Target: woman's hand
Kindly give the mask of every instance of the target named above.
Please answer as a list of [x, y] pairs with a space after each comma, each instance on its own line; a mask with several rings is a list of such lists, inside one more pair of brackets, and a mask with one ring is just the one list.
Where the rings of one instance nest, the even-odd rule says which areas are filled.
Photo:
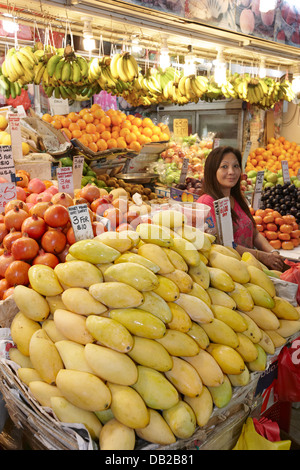
[[274, 253], [259, 251], [259, 261], [269, 268], [269, 269], [276, 270], [283, 272], [285, 264], [284, 263], [284, 259], [279, 253], [273, 252]]

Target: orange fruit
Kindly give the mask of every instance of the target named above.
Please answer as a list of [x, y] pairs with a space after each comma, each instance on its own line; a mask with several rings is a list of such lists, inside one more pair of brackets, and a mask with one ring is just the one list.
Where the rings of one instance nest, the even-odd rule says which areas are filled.
[[90, 108], [91, 111], [93, 112], [99, 109], [101, 109], [101, 106], [97, 103], [93, 103], [91, 107]]
[[126, 144], [130, 144], [132, 142], [137, 140], [137, 138], [135, 134], [131, 132], [129, 133], [125, 136], [125, 141], [128, 143]]
[[51, 122], [53, 119], [53, 118], [50, 114], [46, 113], [42, 116], [42, 120], [46, 122], [51, 123]]
[[89, 144], [88, 140], [87, 140], [85, 135], [83, 135], [78, 139], [79, 141], [79, 143], [80, 141], [83, 145], [88, 146], [88, 142]]
[[119, 132], [117, 131], [112, 131], [111, 134], [111, 138], [116, 139], [119, 137]]
[[96, 143], [94, 142], [92, 142], [88, 144], [89, 150], [90, 148], [93, 152], [97, 152], [98, 151], [98, 147]]
[[80, 110], [78, 114], [79, 114], [80, 117], [84, 117], [82, 116], [90, 111], [89, 110], [88, 108], [84, 108]]
[[132, 121], [135, 119], [135, 116], [130, 114], [128, 115], [127, 116], [127, 120]]
[[107, 142], [103, 139], [99, 139], [96, 143], [98, 150], [99, 151], [103, 151], [107, 149]]
[[107, 140], [107, 146], [109, 149], [113, 148], [117, 148], [117, 140], [115, 138], [111, 138]]
[[115, 140], [117, 140], [117, 148], [127, 148], [127, 144], [123, 137], [119, 137]]
[[71, 123], [72, 123], [71, 119], [67, 118], [68, 117], [64, 117], [61, 119], [61, 123], [64, 128], [68, 128]]
[[77, 139], [82, 136], [82, 132], [81, 130], [77, 130], [75, 129], [72, 133], [72, 137], [74, 138], [78, 138]]
[[72, 139], [73, 135], [72, 137], [72, 132], [67, 128], [61, 128], [61, 131], [65, 133], [66, 136], [70, 139]]
[[149, 127], [144, 127], [141, 132], [141, 133], [147, 137], [151, 137], [152, 135], [152, 129]]
[[130, 143], [129, 146], [130, 149], [137, 152], [140, 152], [141, 148], [141, 144], [139, 142], [135, 141], [134, 141]]
[[100, 136], [102, 136], [100, 137], [106, 141], [107, 142], [111, 137], [111, 133], [109, 131], [106, 131], [102, 132]]
[[87, 123], [86, 122], [84, 119], [80, 118], [79, 120], [78, 118], [77, 124], [80, 128], [81, 130], [86, 128]]
[[151, 138], [152, 143], [153, 142], [157, 142], [160, 141], [160, 137], [158, 135], [154, 134], [153, 134]]
[[142, 123], [142, 119], [138, 117], [135, 117], [132, 121], [132, 125], [134, 125], [138, 127], [141, 127]]
[[169, 134], [168, 134], [164, 132], [164, 133], [161, 134], [160, 140], [163, 141], [169, 141], [170, 139]]
[[96, 131], [100, 133], [106, 130], [106, 128], [104, 124], [100, 123], [99, 122], [96, 126]]
[[142, 146], [146, 143], [147, 139], [145, 135], [141, 134], [137, 136], [137, 142], [141, 144]]
[[109, 127], [111, 124], [111, 118], [108, 116], [103, 116], [102, 118], [101, 116], [100, 123], [104, 124], [105, 127]]
[[134, 134], [140, 133], [139, 129], [136, 125], [132, 125], [131, 130], [130, 128], [131, 132], [136, 133]]
[[159, 126], [153, 126], [152, 131], [152, 133], [156, 135], [160, 135], [161, 134], [161, 130]]
[[126, 119], [122, 122], [121, 127], [122, 128], [124, 128], [131, 129], [132, 125], [132, 123], [128, 120]]
[[120, 126], [112, 126], [111, 128], [111, 132], [120, 132], [121, 129]]
[[120, 126], [121, 122], [122, 124], [122, 120], [121, 116], [117, 115], [112, 115], [111, 118], [111, 124], [114, 126]]
[[150, 128], [154, 127], [154, 124], [150, 118], [144, 118], [142, 121], [142, 126], [145, 127], [150, 127]]
[[87, 113], [85, 113], [82, 117], [83, 120], [87, 123], [93, 123], [94, 119], [95, 118], [91, 115], [93, 114]]
[[97, 131], [96, 126], [92, 123], [88, 123], [86, 127], [86, 131], [88, 134], [92, 134], [96, 132]]
[[93, 112], [94, 118], [99, 119], [101, 119], [104, 115], [105, 117], [105, 112], [101, 109], [103, 108], [100, 108], [94, 111]]
[[120, 137], [124, 137], [131, 132], [130, 131], [128, 128], [121, 128], [120, 133]]
[[74, 122], [73, 122], [69, 125], [69, 129], [72, 133], [74, 130], [80, 130], [80, 128], [78, 124]]
[[57, 119], [55, 119], [51, 121], [51, 125], [55, 128], [57, 129], [61, 129], [62, 127], [61, 121]]
[[79, 121], [78, 120], [80, 117], [77, 113], [73, 112], [71, 112], [66, 116], [73, 122]]

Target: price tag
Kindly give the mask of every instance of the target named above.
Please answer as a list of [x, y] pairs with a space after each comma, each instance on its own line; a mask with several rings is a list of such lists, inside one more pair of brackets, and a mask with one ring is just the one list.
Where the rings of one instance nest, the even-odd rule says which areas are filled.
[[7, 182], [9, 183], [0, 183], [0, 212], [3, 212], [6, 204], [10, 201], [16, 199], [17, 197], [16, 189], [16, 185], [11, 182]]
[[175, 136], [180, 137], [186, 137], [189, 135], [188, 126], [188, 119], [173, 119], [173, 132]]
[[225, 246], [232, 246], [234, 240], [233, 233], [233, 229], [231, 213], [230, 202], [229, 196], [221, 199], [214, 201], [214, 205], [216, 220], [218, 235], [219, 243]]
[[255, 187], [252, 199], [252, 207], [255, 211], [260, 208], [261, 202], [262, 191], [263, 187], [264, 175], [264, 171], [258, 171], [257, 173]]
[[74, 189], [79, 189], [81, 188], [82, 172], [83, 174], [84, 157], [82, 156], [74, 156], [73, 159], [73, 181]]
[[0, 146], [0, 175], [4, 177], [9, 179], [9, 178], [11, 174], [14, 178], [16, 172], [13, 157], [12, 146]]
[[76, 241], [94, 238], [94, 235], [91, 221], [90, 216], [88, 209], [87, 204], [80, 204], [68, 207], [68, 210]]
[[64, 99], [60, 98], [50, 97], [49, 100], [51, 115], [65, 115], [69, 114], [69, 103], [68, 99]]
[[188, 158], [184, 158], [183, 161], [181, 171], [179, 182], [181, 184], [185, 182], [188, 170], [189, 163], [189, 159]]
[[74, 194], [73, 173], [73, 168], [71, 167], [64, 167], [60, 168], [57, 168], [57, 174], [58, 186], [59, 192], [63, 192], [71, 195], [72, 197]]
[[220, 145], [220, 140], [222, 139], [218, 138], [215, 138], [213, 141], [213, 148], [218, 148]]
[[247, 141], [244, 152], [242, 158], [242, 170], [244, 173], [245, 169], [247, 160], [251, 149], [252, 143], [251, 141]]
[[26, 112], [23, 105], [18, 105], [16, 109], [17, 109], [18, 114], [20, 118], [24, 118], [27, 117]]
[[20, 116], [17, 114], [9, 113], [8, 116], [9, 125], [11, 137], [12, 147], [12, 155], [14, 160], [19, 160], [23, 158], [22, 144], [22, 140], [20, 124]]
[[282, 162], [281, 160], [282, 174], [284, 183], [289, 183], [291, 182], [289, 172], [288, 161], [283, 160]]

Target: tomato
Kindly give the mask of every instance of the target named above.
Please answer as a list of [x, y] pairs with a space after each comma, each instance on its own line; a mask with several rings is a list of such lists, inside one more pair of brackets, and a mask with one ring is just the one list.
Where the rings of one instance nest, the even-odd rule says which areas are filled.
[[263, 232], [264, 229], [262, 225], [257, 225], [256, 227], [259, 232]]
[[261, 209], [257, 209], [255, 213], [256, 216], [261, 216], [262, 218], [266, 216], [266, 210]]
[[251, 207], [249, 208], [251, 215], [255, 215], [255, 209], [254, 211], [253, 207]]
[[291, 233], [293, 229], [292, 225], [286, 224], [286, 223], [280, 226], [280, 231], [284, 233]]
[[295, 217], [292, 215], [288, 214], [283, 216], [282, 217], [285, 223], [290, 225], [294, 223], [295, 221]]
[[276, 233], [277, 229], [277, 225], [274, 223], [268, 223], [267, 226], [267, 230], [271, 231], [275, 231]]
[[10, 230], [10, 229], [14, 228], [16, 230], [21, 230], [21, 228], [23, 221], [30, 215], [26, 211], [16, 206], [12, 209], [7, 212], [5, 216], [5, 220], [4, 220], [6, 228]]
[[32, 262], [33, 265], [38, 264], [40, 264], [48, 266], [54, 269], [54, 268], [58, 263], [59, 265], [59, 259], [52, 253], [45, 252], [44, 250], [40, 250], [38, 254], [34, 259]]
[[25, 219], [22, 225], [21, 230], [22, 233], [26, 233], [32, 238], [36, 240], [40, 238], [45, 232], [47, 228], [47, 226], [43, 218], [39, 217], [35, 214], [32, 215], [32, 216]]
[[278, 234], [278, 238], [281, 240], [283, 240], [287, 241], [291, 239], [291, 235], [288, 233], [284, 233], [280, 232]]
[[59, 230], [47, 230], [42, 237], [41, 241], [41, 245], [44, 250], [49, 253], [57, 254], [63, 251], [67, 242], [67, 238], [65, 234]]
[[276, 217], [274, 221], [276, 224], [276, 225], [280, 226], [284, 224], [284, 221], [282, 217]]
[[31, 260], [36, 256], [37, 256], [39, 249], [39, 245], [35, 239], [34, 241], [34, 239], [24, 235], [13, 242], [11, 249], [11, 252], [15, 259], [18, 260]]
[[287, 250], [292, 250], [294, 248], [294, 244], [290, 241], [286, 241], [282, 242], [282, 249]]
[[267, 214], [272, 214], [274, 210], [270, 208], [266, 208], [265, 210], [267, 216]]
[[266, 230], [265, 233], [266, 238], [269, 240], [275, 240], [279, 237], [278, 236], [277, 232], [268, 230]]
[[22, 285], [29, 285], [28, 271], [31, 265], [23, 261], [16, 260], [11, 263], [8, 267], [5, 272], [5, 278], [8, 282], [10, 286], [13, 286], [21, 284]]
[[256, 224], [261, 224], [263, 219], [262, 218], [261, 216], [253, 216], [253, 218]]
[[278, 211], [274, 210], [272, 214], [274, 218], [275, 219], [279, 217], [280, 219], [281, 217], [281, 215]]
[[273, 215], [269, 214], [270, 215], [265, 215], [267, 216], [263, 217], [263, 222], [266, 224], [274, 222], [274, 218]]
[[69, 214], [68, 210], [65, 206], [57, 204], [58, 205], [54, 204], [50, 206], [46, 210], [44, 214], [44, 219], [47, 225], [54, 228], [61, 227], [67, 224], [69, 220]]
[[293, 230], [298, 230], [300, 228], [298, 224], [295, 222], [292, 224]]
[[298, 247], [300, 243], [300, 239], [298, 238], [291, 238], [291, 242], [293, 243], [294, 247]]
[[270, 240], [269, 243], [273, 248], [277, 250], [281, 248], [281, 241], [278, 239], [274, 240]]
[[22, 232], [21, 231], [17, 231], [13, 229], [11, 229], [11, 231], [4, 237], [3, 242], [3, 246], [7, 251], [11, 251], [11, 247], [13, 242], [22, 236]]
[[293, 239], [297, 239], [300, 238], [300, 231], [299, 229], [297, 230], [292, 230], [291, 232], [291, 236]]

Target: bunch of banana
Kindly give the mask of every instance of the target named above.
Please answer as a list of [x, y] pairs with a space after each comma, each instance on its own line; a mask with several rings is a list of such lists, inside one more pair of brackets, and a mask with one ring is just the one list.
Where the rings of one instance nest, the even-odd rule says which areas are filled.
[[247, 99], [248, 87], [249, 78], [246, 76], [241, 76], [237, 77], [234, 83], [235, 90], [239, 99], [245, 100]]
[[124, 82], [131, 82], [138, 77], [139, 73], [139, 69], [138, 64], [136, 60], [129, 52], [123, 53], [118, 53], [113, 56], [110, 63], [110, 68], [113, 79], [120, 79]]
[[207, 102], [212, 102], [213, 100], [217, 100], [222, 98], [223, 94], [221, 87], [218, 86], [215, 82], [211, 81], [212, 82], [208, 82], [207, 88], [206, 92], [202, 95], [201, 99]]
[[0, 94], [6, 98], [8, 100], [11, 96], [13, 99], [20, 95], [22, 90], [22, 86], [19, 83], [19, 81], [14, 82], [10, 82], [8, 78], [3, 75], [1, 69], [0, 70]]
[[221, 85], [222, 92], [225, 98], [229, 99], [230, 98], [236, 99], [238, 96], [234, 86], [230, 79], [227, 79], [226, 83]]
[[179, 81], [178, 86], [179, 91], [181, 95], [185, 97], [190, 101], [198, 102], [198, 101], [207, 90], [208, 80], [206, 77], [200, 76], [191, 75], [189, 76], [182, 76]]
[[34, 66], [37, 62], [37, 58], [30, 46], [26, 46], [17, 50], [14, 48], [9, 49], [7, 53], [4, 61], [2, 65], [2, 72], [5, 77], [9, 79], [10, 82], [15, 82], [21, 79], [21, 84], [31, 83], [34, 77]]
[[156, 77], [159, 81], [162, 89], [166, 86], [169, 81], [179, 81], [181, 75], [179, 71], [172, 67], [168, 67], [164, 70], [159, 67], [158, 66]]

